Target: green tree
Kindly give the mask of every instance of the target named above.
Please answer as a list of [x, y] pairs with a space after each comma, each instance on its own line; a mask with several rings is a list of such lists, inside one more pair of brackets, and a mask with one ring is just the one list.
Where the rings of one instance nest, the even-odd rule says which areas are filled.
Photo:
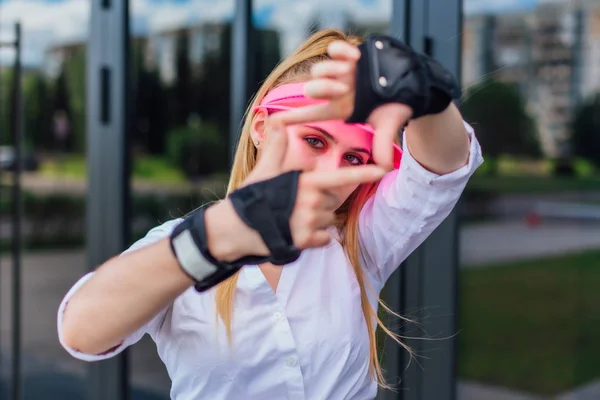
[[66, 70], [67, 88], [69, 96], [70, 123], [72, 132], [70, 137], [71, 145], [71, 149], [80, 152], [85, 152], [86, 136], [86, 52], [83, 46], [76, 50], [66, 61]]
[[167, 92], [160, 79], [158, 72], [154, 69], [148, 69], [144, 62], [144, 51], [141, 44], [132, 43], [132, 52], [131, 70], [132, 78], [132, 103], [131, 107], [133, 140], [134, 146], [152, 154], [165, 154], [165, 139], [168, 126], [168, 103]]
[[596, 167], [600, 167], [600, 92], [586, 101], [576, 110], [572, 124], [572, 133], [570, 143], [573, 155], [581, 157], [593, 163]]
[[[230, 116], [230, 89], [231, 80], [230, 76], [231, 60], [231, 24], [224, 26], [221, 36], [219, 49], [206, 54], [202, 62], [201, 71], [196, 87], [196, 92], [200, 94], [197, 100], [197, 106], [198, 114], [206, 121], [214, 121], [226, 137], [229, 130]], [[280, 43], [279, 34], [276, 30], [261, 29], [256, 30], [253, 34], [257, 41], [258, 45], [253, 55], [252, 78], [248, 85], [250, 94], [254, 94], [268, 75], [281, 59]]]
[[[538, 157], [541, 152], [535, 122], [527, 112], [524, 101], [516, 86], [496, 81], [492, 79], [488, 79], [470, 88], [465, 95], [460, 107], [466, 121], [473, 125], [485, 155], [489, 156], [489, 161], [494, 162], [501, 154], [506, 154]], [[496, 169], [493, 163], [492, 174]]]
[[186, 29], [179, 31], [176, 42], [176, 57], [175, 64], [176, 75], [173, 87], [172, 118], [172, 125], [177, 126], [186, 125], [192, 106], [193, 77], [189, 54], [189, 33]]
[[24, 113], [25, 135], [25, 140], [31, 147], [47, 149], [51, 148], [53, 135], [52, 128], [52, 110], [48, 106], [51, 93], [47, 80], [41, 73], [37, 72], [25, 77], [23, 90], [24, 94], [25, 109]]
[[12, 141], [12, 129], [13, 123], [11, 118], [12, 114], [12, 103], [13, 95], [12, 91], [13, 79], [13, 71], [9, 68], [0, 71], [0, 140], [0, 144], [6, 144]]
[[[53, 84], [51, 107], [52, 114], [63, 115], [69, 123], [69, 134], [71, 137], [67, 137], [60, 146], [62, 151], [66, 150], [70, 148], [69, 143], [72, 139], [73, 135], [79, 133], [73, 130], [73, 120], [72, 122], [73, 115], [71, 111], [70, 90], [69, 92], [67, 77], [67, 70], [66, 59], [62, 65], [59, 74]], [[51, 138], [52, 148], [56, 148], [57, 146], [56, 138], [53, 131]]]
[[199, 94], [195, 98], [195, 103], [194, 107], [195, 113], [201, 117], [203, 121], [211, 122], [217, 125], [223, 137], [228, 137], [228, 132], [230, 112], [231, 54], [231, 27], [229, 24], [224, 27], [219, 39], [220, 45], [214, 50], [206, 51], [203, 56], [198, 71], [199, 72], [194, 84], [194, 91]]

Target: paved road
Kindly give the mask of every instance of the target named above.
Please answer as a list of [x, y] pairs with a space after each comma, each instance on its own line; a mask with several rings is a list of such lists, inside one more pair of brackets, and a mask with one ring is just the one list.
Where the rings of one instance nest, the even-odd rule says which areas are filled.
[[552, 222], [545, 223], [535, 228], [528, 227], [523, 221], [518, 220], [501, 223], [491, 223], [479, 224], [462, 229], [460, 239], [461, 247], [460, 251], [462, 267], [469, 267], [477, 265], [483, 266], [513, 261], [538, 258], [542, 256], [549, 256], [577, 252], [590, 249], [600, 249], [600, 223]]
[[[86, 263], [85, 253], [81, 251], [29, 253], [23, 257], [22, 268], [22, 333], [21, 338], [24, 357], [23, 366], [24, 376], [41, 381], [40, 385], [46, 385], [44, 379], [49, 376], [56, 376], [65, 383], [65, 391], [73, 386], [73, 397], [80, 393], [81, 383], [77, 383], [85, 374], [87, 364], [71, 357], [58, 343], [56, 327], [56, 312], [61, 299], [75, 281], [84, 274]], [[146, 337], [130, 351], [130, 360], [133, 384], [141, 394], [143, 390], [168, 398], [169, 378], [156, 353], [156, 349], [150, 338]], [[10, 355], [12, 275], [10, 260], [3, 256], [0, 261], [0, 353]], [[30, 397], [34, 399], [69, 399], [58, 395], [57, 397]], [[9, 369], [5, 360], [0, 372], [3, 376]], [[67, 380], [73, 380], [73, 384], [67, 384]]]

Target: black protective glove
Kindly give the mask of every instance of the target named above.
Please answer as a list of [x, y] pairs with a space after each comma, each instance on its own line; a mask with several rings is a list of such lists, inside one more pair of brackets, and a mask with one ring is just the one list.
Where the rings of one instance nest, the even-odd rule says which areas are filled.
[[387, 103], [400, 103], [410, 106], [413, 111], [412, 119], [426, 115], [439, 113], [445, 110], [453, 99], [458, 99], [461, 94], [460, 86], [452, 74], [443, 67], [439, 62], [428, 56], [417, 52], [399, 40], [385, 35], [370, 35], [359, 47], [361, 56], [357, 64], [356, 75], [356, 90], [354, 110], [346, 122], [353, 123], [364, 123], [375, 108]]

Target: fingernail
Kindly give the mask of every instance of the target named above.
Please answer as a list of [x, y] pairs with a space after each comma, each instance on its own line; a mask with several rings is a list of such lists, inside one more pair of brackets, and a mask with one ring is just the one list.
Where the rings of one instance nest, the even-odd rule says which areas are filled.
[[304, 86], [304, 95], [307, 97], [313, 97], [314, 87], [315, 89], [316, 82], [312, 81], [308, 81]]

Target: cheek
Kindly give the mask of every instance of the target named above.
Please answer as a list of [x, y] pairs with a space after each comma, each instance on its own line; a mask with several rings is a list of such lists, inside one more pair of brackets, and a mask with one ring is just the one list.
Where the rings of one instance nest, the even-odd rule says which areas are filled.
[[284, 170], [301, 169], [308, 169], [313, 163], [314, 159], [314, 155], [302, 140], [290, 135], [288, 146], [283, 166]]
[[358, 185], [349, 185], [338, 188], [336, 191], [336, 194], [339, 200], [339, 204], [338, 207], [342, 205], [347, 199], [358, 187]]

